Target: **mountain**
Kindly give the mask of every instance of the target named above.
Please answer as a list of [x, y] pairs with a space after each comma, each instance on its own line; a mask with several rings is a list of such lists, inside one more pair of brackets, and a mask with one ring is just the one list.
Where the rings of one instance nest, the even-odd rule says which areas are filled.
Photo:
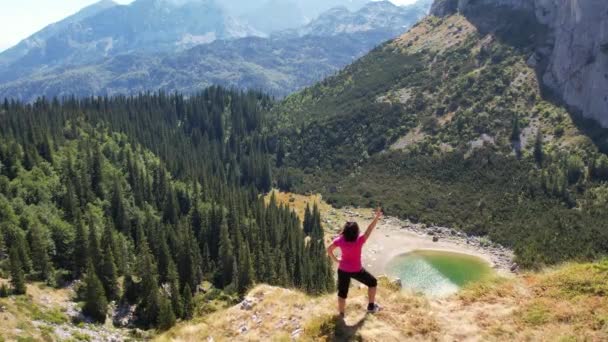
[[17, 45], [5, 51], [0, 54], [0, 67], [5, 66], [25, 56], [32, 50], [44, 48], [47, 40], [57, 34], [61, 34], [65, 30], [71, 25], [101, 12], [117, 5], [116, 3], [110, 0], [101, 0], [99, 2], [84, 8], [75, 14], [66, 18], [59, 22], [49, 25], [42, 30], [22, 41]]
[[286, 31], [267, 38], [255, 37], [227, 40], [219, 40], [176, 53], [150, 54], [135, 53], [112, 56], [89, 63], [60, 65], [43, 69], [33, 74], [0, 84], [0, 96], [30, 100], [42, 95], [51, 96], [106, 94], [130, 94], [153, 89], [163, 89], [169, 91], [193, 92], [213, 84], [253, 89], [262, 89], [280, 97], [309, 85], [333, 73], [367, 52], [378, 44], [394, 37], [407, 26], [411, 25], [425, 12], [416, 7], [399, 7], [386, 2], [369, 4], [355, 13], [343, 9], [331, 11], [312, 22], [301, 31]]
[[[552, 56], [554, 33], [531, 12], [505, 7], [507, 3], [529, 3], [529, 1], [437, 1], [433, 6], [435, 14], [424, 19], [403, 35], [378, 47], [337, 74], [286, 99], [273, 108], [271, 127], [277, 138], [278, 182], [283, 189], [301, 193], [320, 192], [333, 205], [372, 207], [380, 203], [389, 214], [428, 224], [456, 227], [471, 235], [482, 235], [514, 249], [519, 263], [526, 266], [539, 266], [560, 262], [574, 257], [593, 258], [608, 253], [608, 247], [602, 242], [608, 232], [605, 228], [606, 212], [600, 208], [608, 204], [604, 195], [608, 178], [608, 131], [567, 103], [568, 98], [546, 86], [546, 73], [558, 62], [551, 57], [540, 57], [538, 63], [530, 56]], [[606, 19], [580, 12], [579, 18], [595, 18], [579, 25], [595, 27]], [[579, 91], [592, 85], [593, 78], [577, 78]], [[596, 54], [587, 67], [594, 68], [605, 58]], [[582, 94], [581, 103], [595, 103], [595, 97]], [[574, 2], [563, 2], [558, 12], [566, 12]], [[576, 66], [577, 57], [564, 62]]]
[[133, 53], [144, 54], [184, 50], [195, 45], [206, 43], [219, 39], [229, 39], [255, 35], [256, 31], [246, 26], [227, 14], [214, 0], [189, 0], [185, 1], [165, 0], [138, 0], [129, 5], [114, 5], [104, 1], [34, 35], [15, 47], [0, 54], [0, 81], [4, 82], [13, 81], [21, 77], [26, 77], [36, 72], [52, 68], [79, 65], [118, 55]]
[[310, 19], [306, 15], [301, 7], [296, 1], [278, 0], [270, 0], [264, 2], [261, 6], [241, 17], [249, 24], [262, 32], [269, 34], [271, 33], [305, 25]]
[[395, 5], [388, 1], [379, 1], [370, 3], [354, 13], [344, 6], [333, 8], [322, 14], [316, 19], [304, 26], [299, 28], [280, 33], [290, 35], [288, 34], [303, 36], [307, 35], [320, 36], [334, 36], [340, 34], [350, 34], [358, 32], [365, 32], [374, 30], [380, 27], [393, 30], [395, 36], [408, 29], [411, 25], [427, 15], [430, 5], [430, 1], [420, 1], [413, 5], [400, 7]]
[[249, 2], [249, 4], [243, 4], [241, 0], [229, 0], [223, 5], [231, 10], [231, 13], [240, 14], [240, 17], [257, 29], [268, 34], [288, 29], [293, 29], [306, 24], [313, 20], [323, 13], [335, 7], [344, 7], [351, 11], [357, 11], [366, 5], [370, 3], [370, 0], [265, 0], [261, 1], [256, 6], [255, 2]]
[[489, 31], [497, 18], [489, 17], [483, 13], [483, 8], [498, 5], [506, 12], [519, 14], [542, 26], [544, 30], [528, 60], [540, 73], [544, 85], [556, 93], [570, 108], [578, 111], [586, 117], [596, 120], [605, 127], [608, 127], [608, 97], [605, 90], [608, 89], [608, 15], [608, 2], [600, 0], [580, 1], [570, 0], [559, 2], [536, 0], [531, 1], [505, 0], [500, 1], [486, 0], [471, 2], [452, 0], [435, 1], [432, 11], [436, 15], [441, 16], [450, 15], [457, 12], [462, 13], [478, 24], [482, 30]]

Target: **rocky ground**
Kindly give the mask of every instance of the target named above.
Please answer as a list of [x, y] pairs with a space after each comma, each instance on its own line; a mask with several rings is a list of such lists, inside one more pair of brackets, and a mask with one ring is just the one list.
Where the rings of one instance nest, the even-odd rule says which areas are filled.
[[[96, 342], [136, 340], [142, 340], [149, 337], [149, 333], [135, 329], [124, 327], [115, 327], [113, 323], [114, 314], [122, 311], [111, 305], [109, 315], [105, 325], [92, 324], [87, 318], [82, 315], [78, 303], [74, 302], [76, 283], [71, 284], [65, 288], [57, 289], [46, 286], [41, 283], [27, 284], [27, 294], [23, 296], [11, 296], [7, 298], [0, 298], [0, 341], [32, 340], [59, 341], [87, 341]], [[7, 281], [0, 278], [0, 282]]]

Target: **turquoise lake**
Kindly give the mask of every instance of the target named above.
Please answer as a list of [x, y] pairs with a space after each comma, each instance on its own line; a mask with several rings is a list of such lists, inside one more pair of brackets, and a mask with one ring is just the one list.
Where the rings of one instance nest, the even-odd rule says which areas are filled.
[[438, 251], [416, 251], [398, 256], [391, 261], [387, 267], [387, 271], [390, 276], [400, 278], [404, 289], [408, 289], [431, 296], [446, 296], [455, 293], [463, 286], [472, 282], [478, 281], [492, 274], [492, 270], [488, 263], [481, 259], [473, 256], [457, 253]]

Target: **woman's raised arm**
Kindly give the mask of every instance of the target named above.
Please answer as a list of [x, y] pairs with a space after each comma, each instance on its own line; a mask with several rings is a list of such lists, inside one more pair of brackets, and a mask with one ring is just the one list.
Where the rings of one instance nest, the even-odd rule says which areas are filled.
[[383, 215], [382, 210], [381, 208], [377, 208], [375, 214], [374, 219], [370, 225], [368, 227], [365, 233], [365, 239], [367, 240], [376, 226], [380, 218], [382, 218]]

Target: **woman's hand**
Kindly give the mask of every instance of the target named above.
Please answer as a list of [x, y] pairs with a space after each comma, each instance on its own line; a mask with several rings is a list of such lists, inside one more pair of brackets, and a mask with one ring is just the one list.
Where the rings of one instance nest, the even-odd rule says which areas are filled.
[[327, 248], [327, 252], [331, 259], [335, 262], [339, 264], [340, 263], [340, 259], [337, 258], [333, 252], [336, 248], [336, 247], [333, 243]]
[[375, 220], [378, 220], [382, 218], [383, 217], [383, 213], [381, 207], [378, 207], [375, 212]]

